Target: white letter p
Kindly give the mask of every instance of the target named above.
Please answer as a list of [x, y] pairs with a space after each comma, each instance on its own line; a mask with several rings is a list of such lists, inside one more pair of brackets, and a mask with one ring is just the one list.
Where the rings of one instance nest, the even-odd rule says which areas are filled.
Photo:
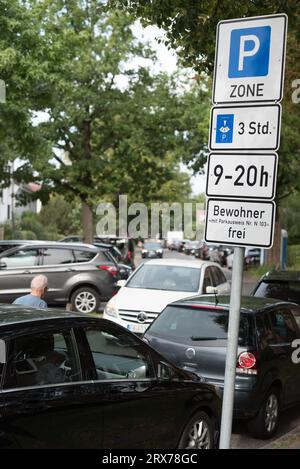
[[[238, 70], [242, 72], [244, 65], [244, 58], [247, 57], [254, 56], [258, 51], [260, 46], [260, 42], [258, 37], [254, 35], [244, 35], [246, 36], [241, 36], [240, 41], [239, 57], [239, 61]], [[254, 42], [254, 47], [250, 50], [246, 51], [245, 49], [245, 45], [247, 41], [251, 41]]]

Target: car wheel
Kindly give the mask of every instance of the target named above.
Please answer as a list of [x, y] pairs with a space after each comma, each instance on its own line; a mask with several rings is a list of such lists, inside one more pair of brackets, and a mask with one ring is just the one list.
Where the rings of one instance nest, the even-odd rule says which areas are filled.
[[213, 423], [211, 418], [204, 412], [201, 411], [196, 413], [188, 423], [185, 428], [181, 437], [178, 447], [180, 449], [212, 449], [214, 446], [214, 438]]
[[251, 435], [256, 438], [267, 439], [271, 438], [275, 433], [277, 429], [279, 416], [279, 391], [275, 388], [271, 388], [264, 399], [262, 404], [257, 415], [252, 419], [248, 421], [248, 430]]
[[101, 300], [99, 293], [95, 289], [88, 287], [82, 287], [77, 290], [72, 294], [71, 301], [72, 306], [74, 310], [83, 313], [88, 313], [97, 312], [99, 308]]

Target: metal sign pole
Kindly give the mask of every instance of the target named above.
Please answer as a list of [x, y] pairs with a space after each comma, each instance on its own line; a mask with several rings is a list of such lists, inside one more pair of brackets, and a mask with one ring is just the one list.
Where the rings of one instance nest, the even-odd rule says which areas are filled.
[[233, 409], [235, 385], [235, 380], [237, 357], [239, 331], [240, 313], [242, 290], [244, 259], [245, 247], [235, 247], [232, 272], [232, 277], [229, 318], [228, 335], [225, 374], [221, 424], [220, 441], [219, 449], [229, 449], [231, 437], [232, 427]]

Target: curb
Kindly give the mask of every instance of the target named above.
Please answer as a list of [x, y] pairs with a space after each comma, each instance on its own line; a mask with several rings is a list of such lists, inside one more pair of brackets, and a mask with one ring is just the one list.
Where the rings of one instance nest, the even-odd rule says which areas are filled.
[[280, 437], [268, 444], [260, 448], [261, 449], [300, 449], [300, 425], [295, 428], [286, 434]]

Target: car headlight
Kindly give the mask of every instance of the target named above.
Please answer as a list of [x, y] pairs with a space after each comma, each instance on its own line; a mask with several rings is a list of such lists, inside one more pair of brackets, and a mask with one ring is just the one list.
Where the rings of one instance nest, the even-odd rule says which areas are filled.
[[146, 253], [148, 251], [146, 249], [142, 249], [142, 253]]
[[114, 298], [107, 303], [107, 304], [104, 310], [105, 313], [109, 316], [115, 317], [117, 318], [119, 317], [118, 312], [118, 310], [115, 303]]
[[162, 249], [158, 249], [156, 252], [161, 254], [162, 252], [163, 254], [163, 250]]

